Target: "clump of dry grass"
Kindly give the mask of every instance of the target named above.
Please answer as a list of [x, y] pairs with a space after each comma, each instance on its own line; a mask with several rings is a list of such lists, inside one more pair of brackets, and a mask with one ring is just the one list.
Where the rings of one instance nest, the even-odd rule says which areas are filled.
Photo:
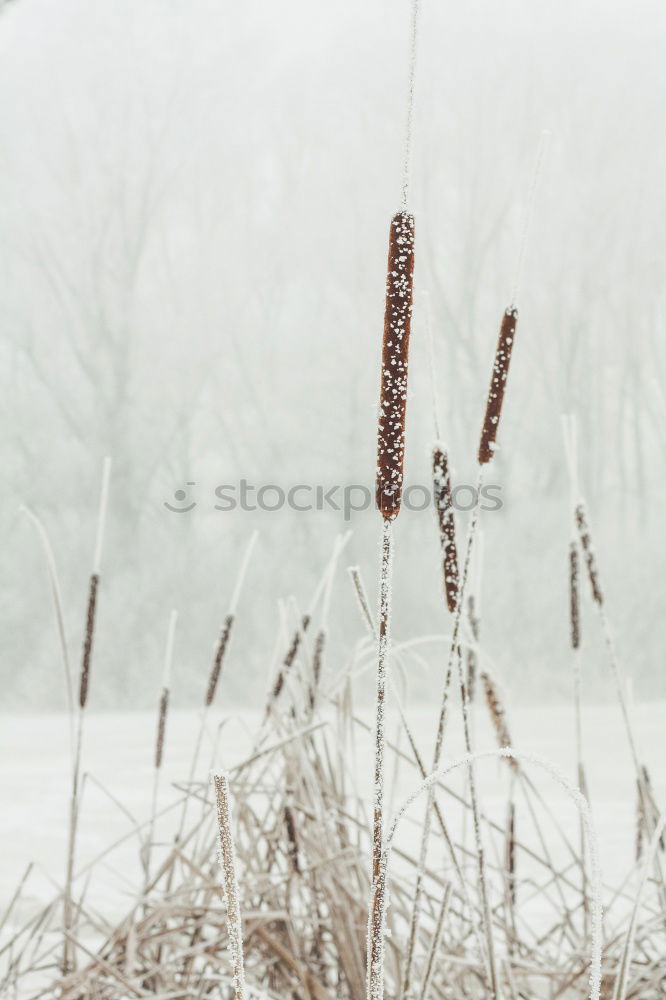
[[[2, 990], [17, 987], [21, 995], [68, 1000], [124, 1000], [128, 997], [234, 996], [328, 1000], [363, 1000], [365, 992], [368, 856], [373, 844], [373, 818], [366, 816], [353, 775], [359, 739], [368, 739], [368, 725], [354, 704], [353, 679], [357, 663], [354, 657], [344, 666], [334, 662], [321, 677], [314, 714], [294, 716], [292, 708], [302, 709], [301, 693], [288, 686], [258, 747], [228, 768], [225, 785], [215, 787], [215, 804], [207, 798], [205, 773], [173, 791], [155, 819], [163, 846], [154, 852], [149, 882], [139, 879], [124, 918], [107, 923], [101, 898], [94, 898], [95, 870], [111, 863], [120, 845], [111, 845], [93, 866], [74, 872], [72, 900], [75, 911], [71, 944], [77, 960], [63, 976], [58, 963], [59, 897], [21, 922], [14, 907], [0, 944]], [[497, 954], [498, 988], [506, 997], [559, 995], [580, 1000], [588, 996], [589, 955], [579, 889], [570, 864], [562, 865], [530, 830], [535, 821], [550, 827], [550, 839], [560, 836], [540, 790], [530, 785], [520, 763], [506, 777], [521, 782], [522, 799], [511, 798], [507, 824], [481, 812], [479, 820], [488, 849], [486, 866], [489, 913]], [[410, 997], [487, 1000], [487, 958], [479, 951], [476, 934], [482, 902], [477, 881], [465, 873], [471, 852], [463, 839], [446, 836], [441, 820], [460, 809], [471, 817], [472, 801], [443, 774], [426, 789], [436, 788], [440, 806], [434, 803], [430, 863], [412, 854], [409, 840], [395, 839], [395, 818], [386, 821], [379, 869], [380, 887], [392, 899], [386, 917], [384, 980], [387, 996], [402, 990], [417, 876], [422, 875], [422, 904], [410, 978]], [[662, 926], [654, 917], [657, 886], [649, 879], [636, 912], [634, 935], [641, 949], [627, 958], [625, 937], [617, 932], [627, 908], [626, 891], [609, 890], [603, 965], [608, 998], [619, 973], [628, 984], [640, 982], [646, 998], [659, 978]], [[422, 764], [412, 737], [404, 749], [387, 739], [384, 766], [396, 758], [412, 773], [411, 787], [425, 789]], [[178, 843], [170, 843], [166, 831], [176, 822], [184, 801], [190, 799], [189, 820]], [[221, 831], [227, 906], [220, 899], [215, 845]], [[536, 898], [544, 915], [537, 934], [529, 928]], [[504, 710], [497, 708], [499, 743], [509, 739]], [[573, 847], [563, 832], [562, 850]], [[228, 804], [233, 803], [235, 820], [232, 827]], [[356, 734], [342, 743], [340, 732]], [[390, 844], [393, 861], [385, 867]]]

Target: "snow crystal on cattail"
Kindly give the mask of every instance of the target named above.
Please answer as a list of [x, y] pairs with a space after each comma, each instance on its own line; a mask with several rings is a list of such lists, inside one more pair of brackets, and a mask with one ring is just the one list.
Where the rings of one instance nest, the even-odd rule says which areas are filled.
[[414, 217], [406, 212], [399, 212], [393, 217], [390, 230], [383, 342], [377, 456], [376, 503], [384, 519], [394, 519], [399, 512], [402, 492], [408, 371], [408, 358], [412, 308], [414, 256]]
[[495, 445], [514, 341], [518, 315], [517, 309], [512, 306], [506, 310], [502, 320], [492, 373], [478, 453], [478, 463], [482, 465], [492, 460], [496, 445]]

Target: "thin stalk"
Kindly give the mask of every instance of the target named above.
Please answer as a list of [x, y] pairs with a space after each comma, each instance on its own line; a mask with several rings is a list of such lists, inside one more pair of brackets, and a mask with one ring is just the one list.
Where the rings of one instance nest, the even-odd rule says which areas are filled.
[[160, 777], [162, 768], [167, 719], [169, 708], [175, 632], [178, 614], [174, 608], [170, 615], [167, 634], [161, 693], [158, 708], [158, 714], [153, 773], [150, 821], [146, 842], [145, 878], [146, 888], [150, 881], [150, 862], [153, 845], [158, 799]]
[[385, 884], [382, 878], [382, 868], [384, 825], [384, 780], [386, 683], [387, 663], [390, 646], [391, 581], [392, 569], [392, 522], [388, 519], [382, 519], [382, 538], [378, 627], [378, 649], [375, 728], [374, 735], [375, 760], [374, 765], [374, 795], [371, 883], [371, 903], [368, 919], [368, 954], [367, 959], [368, 977], [368, 999], [372, 1000], [377, 989], [377, 979], [383, 979], [385, 920]]
[[92, 573], [89, 584], [82, 658], [79, 683], [79, 701], [77, 717], [75, 750], [72, 771], [65, 883], [63, 897], [63, 952], [62, 965], [63, 973], [67, 974], [75, 968], [76, 954], [74, 946], [75, 921], [72, 894], [76, 847], [76, 839], [79, 815], [79, 801], [85, 712], [88, 700], [91, 667], [102, 553], [106, 522], [111, 468], [111, 459], [107, 456], [104, 460]]

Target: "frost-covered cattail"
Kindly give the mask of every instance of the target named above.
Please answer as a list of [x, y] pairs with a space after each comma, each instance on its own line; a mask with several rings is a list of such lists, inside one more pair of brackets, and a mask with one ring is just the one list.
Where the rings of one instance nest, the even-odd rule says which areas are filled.
[[478, 452], [478, 465], [484, 465], [492, 459], [496, 445], [496, 441], [511, 357], [515, 336], [518, 314], [517, 309], [512, 305], [505, 312], [502, 320], [493, 368]]
[[[483, 671], [480, 676], [483, 686], [489, 711], [500, 749], [511, 745], [512, 743], [505, 710], [500, 695], [493, 679], [487, 671]], [[514, 758], [507, 758], [514, 769], [518, 766]]]
[[234, 619], [234, 614], [228, 614], [225, 618], [216, 646], [215, 654], [208, 685], [205, 702], [206, 707], [209, 707], [213, 702], [221, 673]]
[[287, 837], [287, 850], [291, 865], [294, 873], [300, 874], [299, 848], [296, 828], [296, 824], [292, 807], [288, 803], [284, 807], [284, 820]]
[[636, 831], [635, 854], [635, 858], [637, 862], [641, 859], [643, 851], [643, 844], [645, 828], [645, 818], [641, 790], [640, 784], [637, 783], [636, 816]]
[[287, 672], [291, 669], [299, 649], [303, 633], [307, 631], [311, 620], [309, 613], [302, 616], [301, 625], [301, 629], [297, 629], [294, 633], [291, 643], [284, 658], [282, 665], [275, 682], [272, 693], [272, 699], [276, 700], [279, 696], [283, 688]]
[[579, 568], [578, 549], [576, 543], [572, 542], [570, 546], [569, 561], [569, 580], [570, 602], [570, 631], [571, 647], [575, 650], [579, 649], [580, 643], [580, 618], [579, 595]]
[[[469, 647], [467, 653], [467, 666], [466, 677], [467, 699], [470, 704], [474, 703], [476, 691], [476, 679], [478, 663], [478, 659], [476, 649]], [[476, 613], [476, 604], [474, 595], [470, 594], [467, 601], [468, 611], [468, 618], [471, 635], [475, 643], [478, 643], [480, 632], [480, 620]]]
[[322, 628], [319, 631], [316, 638], [312, 666], [312, 682], [309, 693], [310, 710], [314, 710], [315, 706], [317, 693], [319, 686], [323, 665], [324, 650], [326, 641], [326, 630]]
[[408, 371], [408, 359], [413, 293], [414, 246], [414, 217], [403, 210], [396, 214], [391, 221], [388, 260], [381, 375], [380, 406], [378, 420], [376, 503], [383, 517], [390, 520], [396, 517], [400, 509], [402, 494]]
[[447, 605], [450, 612], [454, 613], [457, 605], [459, 576], [455, 535], [455, 527], [447, 450], [437, 443], [433, 448], [432, 459], [433, 485], [433, 494], [436, 506], [443, 559], [443, 574]]
[[79, 705], [82, 710], [86, 707], [88, 697], [97, 603], [103, 545], [105, 532], [111, 469], [111, 459], [107, 456], [104, 460], [95, 545], [92, 572], [89, 583], [85, 630], [79, 691]]
[[232, 832], [231, 813], [228, 779], [226, 774], [215, 774], [213, 778], [216, 798], [219, 842], [219, 862], [222, 873], [222, 880], [226, 905], [229, 949], [231, 959], [235, 1000], [246, 1000], [243, 951], [243, 938], [240, 905], [240, 895], [236, 869], [235, 854]]
[[509, 891], [509, 898], [512, 906], [515, 906], [516, 900], [516, 849], [515, 826], [515, 803], [511, 800], [508, 807], [505, 849], [505, 865], [507, 876]]
[[575, 516], [581, 545], [586, 561], [593, 598], [598, 605], [603, 605], [603, 597], [600, 585], [596, 559], [593, 547], [584, 504], [581, 502], [576, 506]]
[[171, 679], [175, 633], [178, 614], [174, 609], [170, 616], [167, 635], [161, 693], [158, 710], [158, 720], [155, 750], [155, 769], [159, 770], [162, 764], [168, 711], [169, 707], [171, 687]]
[[79, 705], [82, 710], [86, 708], [89, 690], [90, 669], [92, 656], [99, 577], [98, 573], [93, 573], [90, 578], [86, 614], [86, 620], [79, 691]]
[[156, 769], [161, 768], [166, 730], [166, 722], [168, 711], [170, 693], [168, 689], [164, 688], [161, 694], [158, 711], [158, 722], [155, 752], [155, 759], [154, 764]]

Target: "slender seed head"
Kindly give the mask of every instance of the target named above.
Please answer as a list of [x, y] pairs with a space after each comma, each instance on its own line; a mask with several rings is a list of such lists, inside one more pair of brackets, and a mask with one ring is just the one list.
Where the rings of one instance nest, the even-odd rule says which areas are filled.
[[155, 753], [155, 768], [160, 770], [162, 763], [166, 729], [166, 725], [169, 703], [169, 688], [164, 688], [161, 695], [158, 716], [158, 722]]
[[455, 535], [455, 528], [448, 460], [448, 454], [437, 444], [433, 449], [432, 467], [433, 471], [433, 493], [436, 506], [443, 559], [443, 573], [446, 598], [449, 611], [454, 614], [457, 605], [459, 576]]
[[571, 645], [572, 649], [577, 650], [580, 645], [580, 619], [579, 596], [579, 565], [578, 548], [576, 543], [572, 542], [570, 547], [569, 562], [570, 606], [570, 629]]
[[581, 545], [586, 561], [592, 594], [594, 601], [601, 606], [603, 605], [603, 597], [600, 585], [598, 570], [586, 513], [585, 507], [583, 503], [579, 503], [576, 508], [575, 515]]
[[223, 626], [217, 643], [215, 655], [207, 689], [205, 703], [208, 708], [213, 702], [220, 677], [234, 619], [234, 615], [230, 614], [225, 617]]
[[413, 292], [414, 248], [414, 217], [406, 212], [399, 212], [392, 219], [390, 230], [383, 341], [377, 454], [376, 504], [384, 519], [393, 520], [399, 513], [402, 495], [408, 372], [408, 358]]
[[86, 623], [80, 679], [79, 698], [79, 704], [82, 711], [86, 706], [88, 697], [94, 633], [97, 596], [99, 581], [99, 574], [93, 573], [90, 578], [86, 618]]
[[492, 373], [478, 453], [478, 461], [481, 466], [492, 459], [496, 445], [496, 440], [516, 330], [518, 314], [517, 309], [512, 306], [506, 310], [502, 320]]

